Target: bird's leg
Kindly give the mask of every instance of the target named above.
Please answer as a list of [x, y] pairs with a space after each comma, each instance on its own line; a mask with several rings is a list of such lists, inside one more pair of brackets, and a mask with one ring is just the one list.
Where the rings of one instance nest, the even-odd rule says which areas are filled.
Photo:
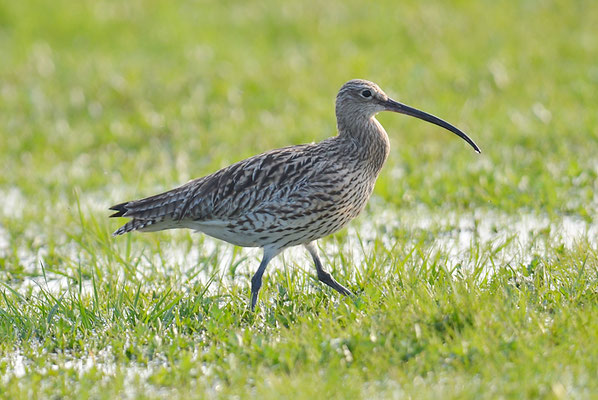
[[262, 277], [269, 261], [265, 256], [262, 260], [258, 269], [251, 279], [251, 310], [254, 311], [258, 296], [259, 291], [262, 285]]
[[344, 295], [351, 296], [353, 295], [353, 293], [335, 280], [330, 273], [324, 270], [316, 247], [315, 242], [311, 242], [303, 246], [308, 250], [312, 257], [316, 267], [318, 279], [322, 282], [334, 289], [338, 292]]
[[270, 249], [264, 248], [264, 254], [261, 262], [257, 270], [253, 276], [251, 280], [251, 300], [250, 304], [251, 306], [251, 310], [254, 311], [258, 296], [259, 291], [262, 285], [262, 277], [268, 264], [274, 256], [275, 256], [281, 251], [279, 250], [275, 251]]

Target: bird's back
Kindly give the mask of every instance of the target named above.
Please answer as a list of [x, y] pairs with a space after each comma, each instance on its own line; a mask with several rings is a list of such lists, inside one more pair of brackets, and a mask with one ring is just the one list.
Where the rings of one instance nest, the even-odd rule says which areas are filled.
[[271, 243], [284, 247], [309, 242], [339, 230], [362, 210], [370, 195], [376, 178], [363, 171], [354, 142], [337, 136], [318, 143], [292, 146], [270, 151], [238, 162], [207, 176], [197, 179], [170, 191], [143, 199], [124, 203], [112, 207], [116, 212], [113, 216], [132, 217], [130, 221], [115, 232], [116, 236], [134, 230], [152, 231], [175, 228], [191, 228], [237, 245], [262, 247]]

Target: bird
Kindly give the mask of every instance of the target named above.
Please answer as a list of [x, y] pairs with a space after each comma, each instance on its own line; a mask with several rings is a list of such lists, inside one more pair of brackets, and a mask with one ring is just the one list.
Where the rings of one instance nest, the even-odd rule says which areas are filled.
[[363, 211], [373, 191], [376, 180], [389, 154], [390, 145], [387, 133], [375, 117], [380, 112], [389, 111], [414, 117], [442, 127], [462, 138], [479, 154], [481, 150], [467, 134], [442, 119], [392, 99], [375, 83], [361, 79], [353, 79], [342, 85], [336, 97], [335, 109], [338, 134], [316, 143], [294, 145], [273, 150], [242, 160], [206, 176], [198, 178], [171, 190], [142, 199], [124, 202], [109, 208], [115, 212], [109, 217], [126, 217], [131, 219], [113, 233], [115, 237], [133, 231], [151, 232], [179, 228], [188, 228], [241, 247], [257, 247], [263, 250], [261, 261], [251, 280], [250, 308], [254, 312], [265, 271], [270, 261], [288, 247], [303, 245], [310, 254], [320, 281], [345, 296], [353, 296], [352, 292], [336, 280], [323, 266], [316, 243], [319, 239], [339, 231]]

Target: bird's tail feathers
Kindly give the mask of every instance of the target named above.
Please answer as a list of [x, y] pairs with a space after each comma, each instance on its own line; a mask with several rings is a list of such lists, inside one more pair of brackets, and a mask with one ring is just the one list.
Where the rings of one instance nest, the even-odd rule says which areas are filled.
[[155, 222], [151, 220], [143, 220], [133, 219], [122, 226], [112, 234], [115, 236], [122, 235], [129, 232], [137, 230], [143, 230], [147, 227], [152, 225]]
[[178, 206], [180, 207], [181, 200], [187, 193], [185, 186], [173, 190], [149, 197], [138, 200], [121, 203], [110, 207], [110, 210], [116, 211], [110, 217], [127, 217], [132, 219], [112, 234], [115, 235], [121, 235], [135, 230], [148, 231], [155, 231], [163, 229], [168, 229], [176, 227], [179, 219], [176, 215]]

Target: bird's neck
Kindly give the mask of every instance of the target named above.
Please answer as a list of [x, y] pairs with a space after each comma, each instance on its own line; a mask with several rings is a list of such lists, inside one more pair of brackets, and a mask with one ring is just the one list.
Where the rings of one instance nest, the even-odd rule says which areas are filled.
[[388, 156], [390, 145], [387, 133], [379, 122], [373, 116], [369, 118], [352, 118], [351, 121], [345, 121], [340, 118], [337, 121], [338, 132], [340, 138], [347, 139], [356, 144], [355, 148], [358, 153], [359, 159], [366, 163], [370, 171], [377, 176]]

